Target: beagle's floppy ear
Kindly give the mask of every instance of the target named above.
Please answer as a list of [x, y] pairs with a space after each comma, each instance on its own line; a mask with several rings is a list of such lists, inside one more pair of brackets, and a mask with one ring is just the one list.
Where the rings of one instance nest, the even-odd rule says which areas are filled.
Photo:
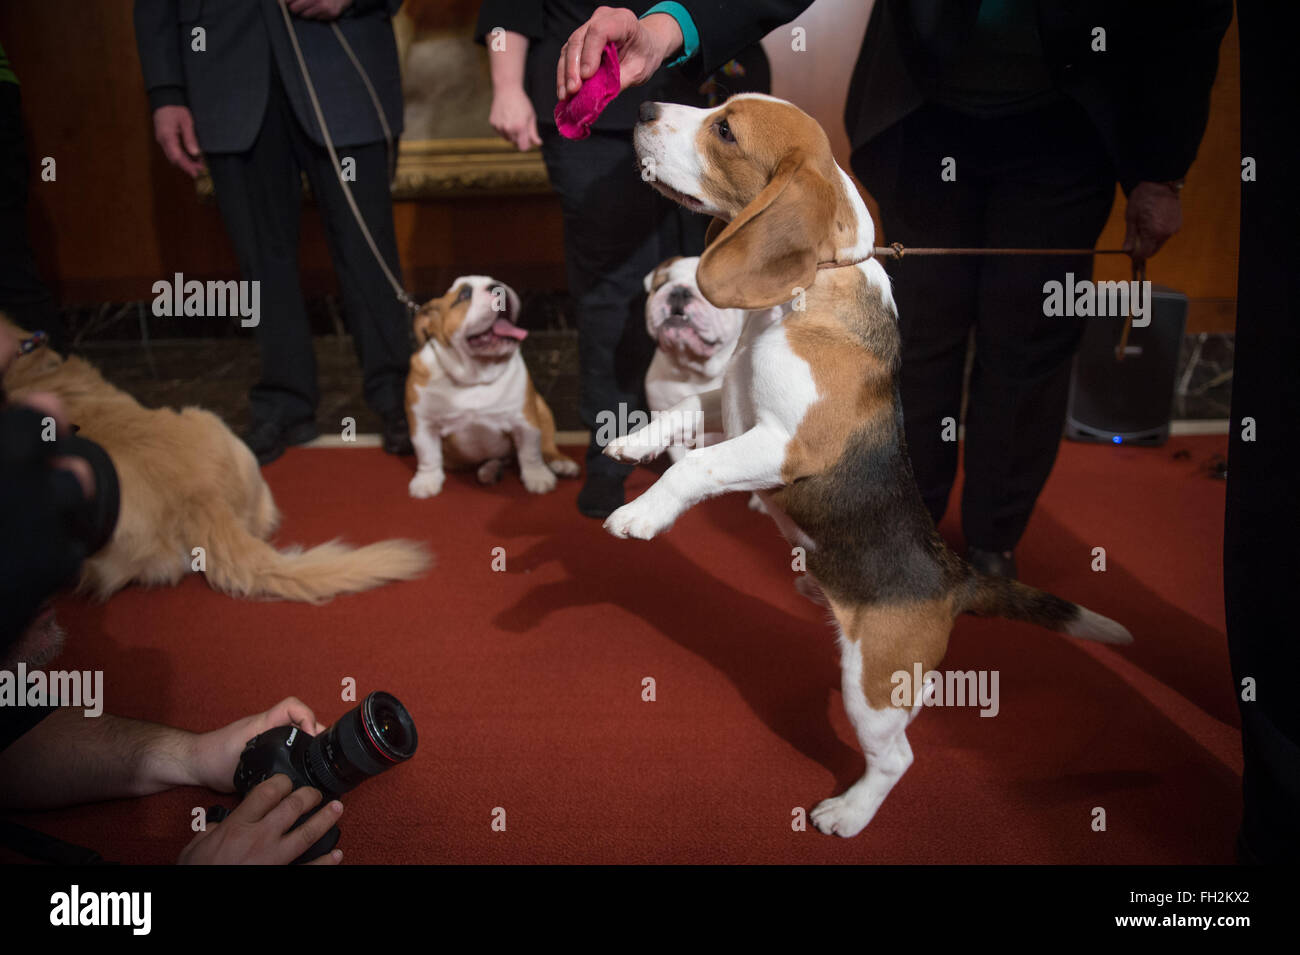
[[443, 299], [433, 299], [420, 308], [414, 319], [413, 328], [417, 346], [421, 347], [432, 338], [438, 337], [441, 342], [440, 332], [442, 328], [443, 312]]
[[705, 242], [706, 248], [713, 243], [716, 238], [726, 229], [729, 224], [727, 221], [718, 217], [714, 217], [711, 221], [706, 231]]
[[773, 177], [756, 198], [729, 224], [715, 232], [722, 220], [715, 219], [708, 229], [709, 242], [698, 267], [697, 282], [704, 297], [716, 307], [750, 309], [771, 307], [793, 299], [796, 287], [808, 288], [815, 281], [818, 262], [833, 257], [833, 250], [828, 249], [830, 225], [834, 220], [837, 199], [831, 183], [811, 165], [803, 152], [793, 152], [780, 161]]

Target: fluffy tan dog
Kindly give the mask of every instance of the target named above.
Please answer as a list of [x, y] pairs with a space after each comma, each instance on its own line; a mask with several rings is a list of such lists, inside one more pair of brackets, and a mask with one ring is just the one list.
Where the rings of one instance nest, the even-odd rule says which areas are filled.
[[232, 596], [321, 602], [338, 594], [365, 590], [389, 581], [416, 577], [430, 566], [431, 557], [422, 545], [407, 540], [388, 540], [355, 549], [336, 541], [307, 549], [278, 550], [266, 541], [279, 522], [279, 513], [251, 451], [214, 414], [194, 407], [150, 410], [103, 379], [95, 368], [78, 357], [64, 358], [45, 347], [17, 358], [3, 377], [4, 388], [12, 398], [39, 391], [56, 394], [81, 435], [102, 445], [115, 465], [121, 486], [121, 506], [118, 524], [108, 545], [84, 564], [79, 590], [105, 598], [130, 583], [152, 585], [176, 583], [191, 570], [193, 548], [205, 548], [206, 576], [211, 587]]

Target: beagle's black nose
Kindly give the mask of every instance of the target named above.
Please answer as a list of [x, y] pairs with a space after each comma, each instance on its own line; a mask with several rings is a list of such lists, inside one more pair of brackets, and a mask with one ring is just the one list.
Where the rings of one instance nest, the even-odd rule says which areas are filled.
[[645, 101], [640, 104], [638, 114], [640, 121], [644, 123], [652, 122], [657, 119], [660, 113], [659, 104], [651, 101]]

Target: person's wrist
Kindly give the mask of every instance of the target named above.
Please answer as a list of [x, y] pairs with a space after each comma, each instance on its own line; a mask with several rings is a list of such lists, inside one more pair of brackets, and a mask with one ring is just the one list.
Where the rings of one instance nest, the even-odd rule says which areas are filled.
[[173, 743], [174, 760], [159, 760], [160, 771], [165, 775], [170, 771], [176, 777], [166, 782], [168, 786], [188, 785], [220, 790], [219, 786], [214, 786], [215, 778], [214, 766], [220, 762], [221, 741], [217, 738], [218, 732], [194, 733], [177, 730]]
[[522, 78], [517, 78], [501, 79], [493, 78], [492, 82], [493, 96], [500, 96], [525, 95], [525, 90]]
[[132, 788], [137, 795], [148, 795], [178, 786], [204, 785], [202, 736], [179, 729], [151, 724], [143, 724], [140, 732], [143, 756]]
[[651, 36], [656, 53], [661, 63], [672, 59], [683, 47], [684, 39], [680, 25], [672, 15], [665, 13], [652, 13], [641, 20], [642, 25]]

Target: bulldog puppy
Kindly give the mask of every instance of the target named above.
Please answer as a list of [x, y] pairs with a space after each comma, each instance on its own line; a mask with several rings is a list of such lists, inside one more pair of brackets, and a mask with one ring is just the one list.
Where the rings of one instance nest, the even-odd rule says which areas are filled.
[[500, 480], [506, 461], [516, 456], [525, 488], [536, 494], [554, 490], [557, 476], [576, 477], [580, 467], [556, 448], [553, 414], [534, 388], [518, 346], [528, 333], [513, 323], [519, 312], [519, 297], [505, 284], [483, 275], [457, 278], [445, 295], [424, 305], [415, 316], [414, 331], [419, 350], [412, 356], [406, 389], [407, 416], [419, 467], [407, 487], [412, 498], [437, 496], [443, 486], [446, 468], [476, 468], [479, 483], [490, 484]]
[[[690, 397], [720, 388], [728, 364], [733, 356], [743, 323], [744, 310], [716, 308], [701, 295], [695, 278], [699, 257], [673, 257], [666, 260], [645, 277], [647, 331], [658, 345], [645, 380], [646, 397], [651, 413], [661, 413]], [[675, 463], [686, 453], [687, 448], [675, 445], [666, 450]], [[700, 446], [709, 443], [706, 435], [700, 435]], [[713, 440], [720, 440], [723, 434], [717, 433]]]

